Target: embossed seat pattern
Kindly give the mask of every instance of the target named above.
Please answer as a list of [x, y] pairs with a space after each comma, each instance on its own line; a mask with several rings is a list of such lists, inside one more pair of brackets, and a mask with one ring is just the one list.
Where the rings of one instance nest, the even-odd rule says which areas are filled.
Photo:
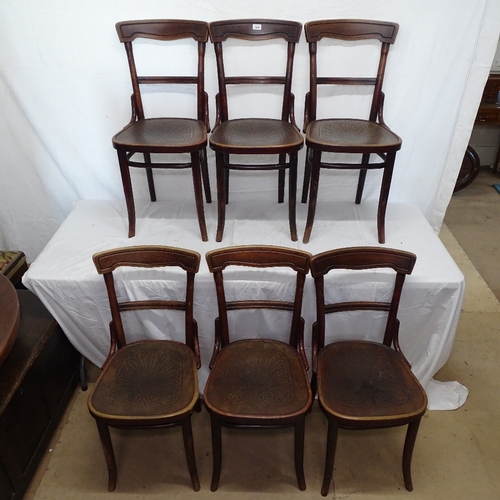
[[[205, 406], [230, 414], [234, 413], [238, 415], [238, 422], [245, 418], [253, 419], [257, 416], [264, 416], [269, 419], [285, 420], [291, 415], [304, 411], [309, 404], [308, 391], [298, 391], [297, 387], [303, 388], [303, 377], [296, 377], [303, 372], [295, 350], [287, 344], [275, 340], [240, 340], [229, 345], [219, 353], [220, 360], [211, 373], [211, 383], [205, 395]], [[209, 389], [214, 386], [216, 390]], [[223, 368], [217, 371], [217, 367]]]

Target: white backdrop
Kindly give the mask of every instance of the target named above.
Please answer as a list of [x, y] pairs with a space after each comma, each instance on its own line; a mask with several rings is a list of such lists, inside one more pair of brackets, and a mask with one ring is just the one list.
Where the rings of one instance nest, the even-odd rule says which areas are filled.
[[[385, 85], [385, 121], [403, 140], [403, 149], [398, 153], [390, 201], [416, 203], [434, 229], [439, 230], [450, 198], [497, 44], [500, 27], [500, 3], [494, 0], [314, 0], [255, 0], [251, 2], [187, 0], [150, 0], [146, 2], [127, 0], [3, 0], [0, 4], [0, 247], [23, 250], [32, 262], [64, 221], [76, 199], [123, 199], [116, 155], [110, 138], [129, 121], [129, 98], [131, 91], [125, 53], [113, 26], [119, 20], [147, 18], [181, 18], [207, 20], [254, 17], [291, 19], [303, 22], [325, 18], [371, 18], [400, 23], [399, 37], [390, 53]], [[296, 96], [297, 124], [302, 125], [303, 102], [308, 83], [307, 45], [303, 36], [297, 50], [293, 89]], [[216, 81], [213, 48], [207, 44], [206, 76], [213, 124]], [[377, 197], [378, 181], [375, 176], [367, 181], [366, 197]], [[344, 186], [355, 183], [349, 177], [347, 184], [332, 182], [331, 189], [339, 189], [338, 195], [353, 199], [354, 192], [345, 194]], [[159, 197], [169, 199], [173, 194], [159, 191]], [[180, 195], [192, 196], [191, 190]], [[210, 156], [212, 174], [214, 159]]]

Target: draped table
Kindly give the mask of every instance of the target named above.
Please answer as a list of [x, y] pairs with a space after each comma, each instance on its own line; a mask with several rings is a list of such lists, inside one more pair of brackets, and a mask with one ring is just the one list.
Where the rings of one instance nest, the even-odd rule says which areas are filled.
[[[24, 276], [23, 283], [41, 299], [77, 350], [97, 366], [101, 366], [109, 349], [109, 307], [103, 279], [94, 268], [91, 255], [102, 250], [124, 246], [153, 244], [183, 247], [198, 251], [202, 256], [213, 248], [246, 244], [266, 244], [299, 248], [314, 254], [333, 248], [364, 245], [383, 246], [408, 250], [418, 255], [413, 274], [407, 277], [400, 308], [400, 342], [414, 372], [429, 394], [429, 408], [450, 409], [459, 407], [466, 399], [467, 389], [457, 382], [436, 382], [432, 377], [446, 363], [452, 348], [464, 294], [465, 282], [463, 275], [416, 205], [389, 202], [386, 220], [386, 245], [378, 245], [375, 220], [376, 203], [368, 201], [358, 205], [348, 202], [319, 203], [310, 243], [304, 245], [301, 240], [306, 207], [299, 203], [297, 207], [299, 242], [292, 242], [289, 237], [287, 205], [259, 200], [229, 203], [223, 242], [215, 243], [216, 204], [205, 205], [210, 242], [201, 242], [194, 204], [190, 198], [184, 202], [155, 202], [137, 201], [137, 232], [134, 238], [127, 238], [127, 218], [124, 201], [77, 201], [67, 218]], [[208, 375], [217, 309], [214, 283], [203, 257], [195, 282], [195, 318], [198, 323], [202, 365], [199, 374], [201, 390]], [[134, 280], [127, 288], [119, 287], [118, 295], [139, 296], [182, 293], [184, 275], [171, 270], [126, 270]], [[373, 282], [372, 277], [383, 282], [390, 277], [388, 273], [368, 271], [361, 281], [350, 274], [337, 273], [326, 291], [333, 296], [340, 293], [345, 300], [355, 291], [376, 297], [384, 294], [384, 286]], [[147, 321], [131, 316], [127, 320], [131, 339], [137, 338], [134, 333], [143, 329], [149, 338], [173, 338], [182, 333], [182, 318], [174, 318], [165, 323], [159, 316]], [[306, 282], [303, 310], [305, 325], [306, 350], [310, 360], [311, 328], [315, 318], [315, 296], [313, 280], [309, 275]], [[261, 331], [279, 328], [283, 319], [249, 311], [234, 321], [242, 330], [257, 325]], [[343, 325], [348, 323], [368, 338], [378, 333], [381, 322], [372, 317], [342, 318], [331, 327], [345, 336]], [[243, 269], [234, 275], [238, 280], [233, 293], [241, 296], [252, 291], [254, 281], [262, 276]], [[278, 271], [268, 279], [268, 288], [286, 294], [289, 282], [286, 272]]]

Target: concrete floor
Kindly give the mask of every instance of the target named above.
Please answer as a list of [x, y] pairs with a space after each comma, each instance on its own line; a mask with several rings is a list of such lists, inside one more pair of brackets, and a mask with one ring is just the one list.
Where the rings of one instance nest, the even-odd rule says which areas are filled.
[[[453, 196], [440, 236], [467, 278], [466, 296], [453, 351], [447, 365], [435, 376], [439, 380], [457, 380], [467, 386], [470, 392], [466, 404], [456, 411], [429, 411], [424, 418], [415, 449], [412, 466], [414, 490], [411, 494], [405, 490], [400, 466], [404, 429], [340, 433], [334, 475], [335, 485], [330, 488], [329, 499], [389, 499], [393, 498], [430, 499], [500, 499], [500, 435], [497, 430], [500, 413], [500, 341], [500, 268], [496, 261], [500, 243], [500, 234], [497, 226], [500, 214], [500, 195], [490, 186], [500, 180], [485, 168], [473, 185]], [[219, 491], [210, 493], [211, 453], [209, 420], [206, 411], [193, 416], [193, 428], [202, 491], [196, 493], [192, 491], [184, 458], [180, 428], [155, 432], [113, 433], [118, 465], [118, 484], [115, 492], [107, 493], [107, 473], [95, 425], [86, 408], [87, 394], [78, 390], [62, 426], [25, 498], [29, 500], [65, 500], [169, 498], [189, 499], [218, 498], [226, 499], [243, 498], [319, 498], [325, 449], [326, 421], [316, 407], [308, 418], [306, 432], [305, 467], [307, 489], [304, 493], [297, 489], [293, 465], [293, 431], [251, 432], [224, 431], [223, 439], [231, 439], [231, 445], [224, 447], [224, 462]]]

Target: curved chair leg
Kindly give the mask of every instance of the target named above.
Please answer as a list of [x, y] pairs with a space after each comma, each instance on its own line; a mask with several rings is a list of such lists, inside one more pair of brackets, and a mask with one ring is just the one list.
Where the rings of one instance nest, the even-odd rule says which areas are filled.
[[321, 496], [327, 496], [330, 484], [332, 480], [335, 454], [338, 432], [338, 426], [337, 422], [329, 419], [328, 431], [326, 456], [325, 463], [325, 468], [323, 482], [321, 492]]
[[128, 215], [129, 226], [128, 237], [130, 238], [135, 236], [135, 228], [136, 222], [135, 207], [132, 186], [128, 162], [127, 153], [124, 151], [117, 151], [122, 182]]
[[[154, 202], [157, 200], [154, 181], [152, 168], [147, 166], [146, 171], [147, 179], [148, 183], [148, 187], [151, 201]], [[147, 164], [151, 165], [151, 157], [150, 153], [144, 153], [144, 158], [145, 164]]]
[[377, 218], [378, 239], [381, 244], [385, 243], [385, 218], [390, 188], [395, 160], [396, 152], [392, 152], [387, 154], [384, 168], [380, 194]]
[[299, 420], [295, 425], [295, 467], [298, 485], [299, 489], [302, 491], [306, 490], [306, 485], [303, 465], [304, 453], [305, 422], [305, 416]]
[[79, 374], [81, 389], [82, 391], [86, 391], [88, 388], [86, 373], [85, 362], [85, 357], [82, 355], [80, 355], [79, 366]]
[[197, 471], [195, 456], [193, 435], [192, 434], [191, 417], [183, 419], [182, 423], [183, 439], [187, 463], [190, 475], [192, 484], [194, 491], [200, 491], [200, 483]]
[[413, 487], [411, 475], [411, 463], [413, 451], [420, 423], [420, 418], [416, 421], [409, 423], [406, 435], [403, 454], [403, 474], [404, 478], [405, 486], [408, 491], [413, 491]]
[[199, 153], [193, 152], [191, 155], [191, 160], [193, 180], [196, 207], [197, 211], [198, 220], [200, 229], [202, 241], [208, 241], [208, 237], [206, 225], [204, 212], [203, 197], [202, 178]]
[[216, 236], [216, 241], [221, 243], [223, 235], [225, 222], [225, 206], [227, 202], [226, 199], [226, 178], [224, 164], [224, 155], [221, 153], [216, 153], [216, 170], [217, 192], [217, 200], [218, 220]]
[[[364, 187], [367, 173], [367, 169], [362, 169], [360, 170], [355, 200], [356, 205], [361, 203]], [[362, 157], [361, 165], [365, 165], [369, 163], [370, 154], [363, 154]]]
[[104, 423], [102, 421], [96, 420], [98, 430], [108, 470], [108, 491], [114, 491], [116, 487], [117, 475], [117, 471], [115, 458], [112, 444], [111, 440], [108, 426]]
[[[285, 183], [285, 170], [284, 168], [280, 168], [278, 172], [278, 203], [283, 203], [284, 201]], [[286, 155], [279, 155], [279, 164], [283, 164], [282, 165], [286, 163]]]
[[311, 176], [312, 164], [312, 160], [313, 150], [308, 147], [306, 154], [306, 159], [305, 166], [303, 183], [302, 190], [301, 202], [306, 204], [308, 195]]
[[297, 172], [298, 154], [295, 152], [290, 154], [289, 179], [289, 222], [291, 237], [291, 241], [297, 241], [296, 214], [296, 201], [297, 179]]
[[[224, 168], [224, 181], [225, 199], [225, 203], [228, 204], [229, 202], [229, 181], [230, 169], [228, 168]], [[223, 157], [223, 161], [224, 165], [229, 165], [230, 159], [230, 158], [229, 154], [224, 154]]]
[[313, 155], [309, 200], [308, 212], [307, 217], [305, 230], [303, 238], [303, 243], [308, 243], [309, 241], [313, 226], [316, 208], [318, 191], [320, 172], [321, 151], [314, 151]]
[[213, 451], [213, 469], [211, 485], [210, 489], [214, 492], [218, 489], [221, 471], [222, 455], [221, 432], [221, 425], [219, 420], [211, 414], [212, 447]]
[[204, 190], [205, 192], [205, 198], [207, 203], [211, 203], [212, 201], [210, 184], [208, 168], [207, 155], [206, 149], [202, 149], [199, 153]]
[[360, 204], [361, 202], [367, 173], [367, 169], [361, 169], [359, 173], [358, 184], [356, 193], [355, 202], [356, 204]]

